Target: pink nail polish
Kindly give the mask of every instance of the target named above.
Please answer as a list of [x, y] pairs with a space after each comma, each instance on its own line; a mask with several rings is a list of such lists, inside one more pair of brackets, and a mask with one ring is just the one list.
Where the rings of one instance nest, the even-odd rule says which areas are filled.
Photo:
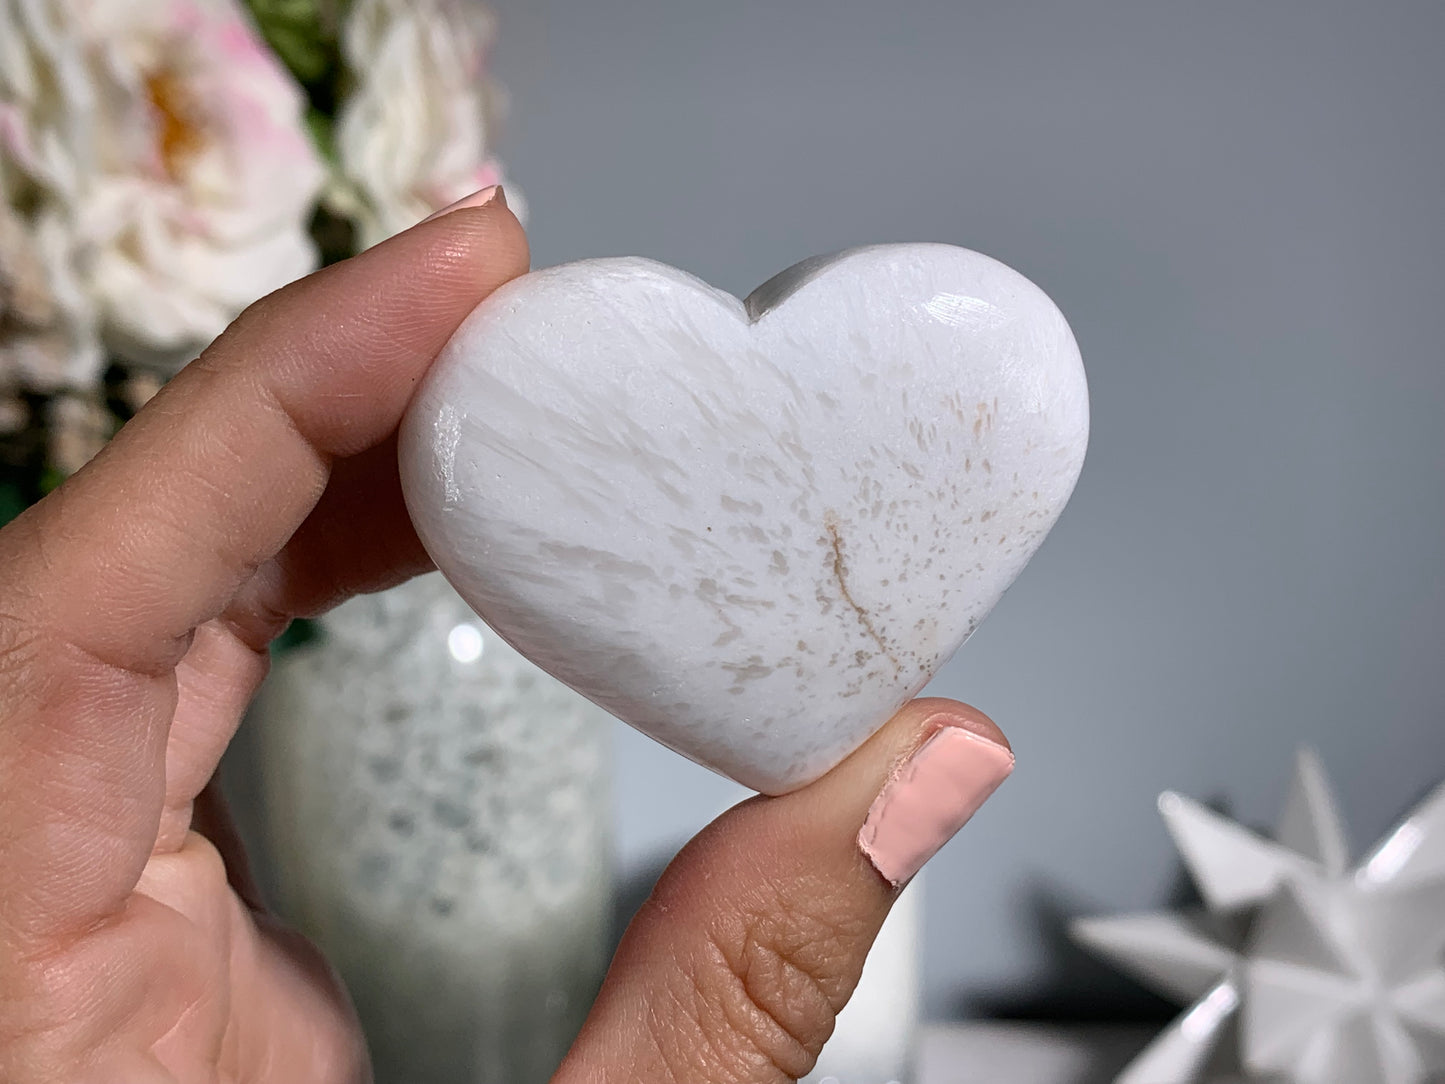
[[454, 211], [480, 207], [498, 199], [502, 206], [506, 206], [505, 196], [501, 185], [491, 185], [458, 200], [453, 203], [434, 212], [422, 220], [422, 223], [428, 222]]
[[970, 819], [1013, 770], [1015, 759], [1010, 749], [958, 725], [945, 725], [929, 738], [891, 778], [872, 805], [857, 841], [862, 851], [883, 876], [896, 887], [906, 883]]

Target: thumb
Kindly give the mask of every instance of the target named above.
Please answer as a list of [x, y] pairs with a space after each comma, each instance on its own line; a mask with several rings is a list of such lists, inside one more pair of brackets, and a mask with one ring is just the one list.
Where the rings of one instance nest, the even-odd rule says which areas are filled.
[[755, 797], [728, 811], [691, 842], [671, 864], [625, 934], [597, 1002], [553, 1084], [715, 1084], [779, 1084], [807, 1075], [860, 977], [865, 957], [899, 889], [977, 810], [1013, 769], [1014, 757], [999, 728], [978, 711], [956, 702], [929, 698], [908, 704], [873, 738], [825, 777], [783, 797]]

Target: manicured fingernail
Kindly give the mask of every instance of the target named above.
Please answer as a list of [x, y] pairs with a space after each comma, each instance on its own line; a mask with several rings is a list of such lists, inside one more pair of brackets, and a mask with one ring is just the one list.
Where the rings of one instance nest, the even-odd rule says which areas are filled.
[[482, 189], [434, 212], [422, 220], [424, 224], [454, 211], [480, 207], [495, 201], [503, 207], [507, 206], [504, 192], [501, 185], [493, 185]]
[[1014, 769], [1014, 755], [1007, 747], [951, 720], [934, 733], [896, 772], [873, 803], [857, 840], [862, 851], [888, 881], [898, 887], [910, 880], [939, 849], [962, 828]]

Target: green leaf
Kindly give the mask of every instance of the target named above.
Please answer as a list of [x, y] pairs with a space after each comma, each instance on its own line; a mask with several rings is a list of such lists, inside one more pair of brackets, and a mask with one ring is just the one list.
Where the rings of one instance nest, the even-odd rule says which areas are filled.
[[318, 642], [324, 639], [324, 633], [321, 625], [312, 619], [298, 618], [292, 621], [288, 627], [272, 642], [270, 651], [273, 657], [278, 657], [309, 643]]
[[280, 59], [300, 82], [311, 86], [324, 81], [340, 62], [337, 36], [339, 22], [334, 4], [324, 4], [318, 0], [246, 0], [247, 6], [263, 38]]
[[333, 118], [312, 107], [306, 115], [305, 122], [316, 149], [325, 162], [335, 167], [339, 167], [339, 159], [334, 136], [335, 123]]
[[8, 481], [2, 481], [0, 485], [0, 527], [9, 522], [19, 515], [26, 507], [23, 492], [18, 484]]

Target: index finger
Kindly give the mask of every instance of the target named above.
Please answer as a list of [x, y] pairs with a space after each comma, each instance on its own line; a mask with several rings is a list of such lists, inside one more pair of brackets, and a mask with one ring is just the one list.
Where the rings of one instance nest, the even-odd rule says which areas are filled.
[[[486, 293], [527, 269], [526, 236], [505, 206], [495, 201], [418, 226], [367, 252], [287, 287], [249, 308], [201, 358], [181, 373], [90, 465], [0, 533], [0, 868], [13, 872], [23, 849], [43, 848], [48, 869], [143, 864], [150, 842], [135, 854], [134, 842], [159, 815], [164, 791], [165, 740], [177, 693], [172, 669], [186, 651], [195, 628], [218, 615], [255, 568], [277, 553], [319, 500], [334, 460], [375, 446], [393, 432], [417, 382], [465, 315]], [[63, 818], [33, 794], [36, 779], [66, 798]], [[73, 901], [82, 913], [103, 901]]]

